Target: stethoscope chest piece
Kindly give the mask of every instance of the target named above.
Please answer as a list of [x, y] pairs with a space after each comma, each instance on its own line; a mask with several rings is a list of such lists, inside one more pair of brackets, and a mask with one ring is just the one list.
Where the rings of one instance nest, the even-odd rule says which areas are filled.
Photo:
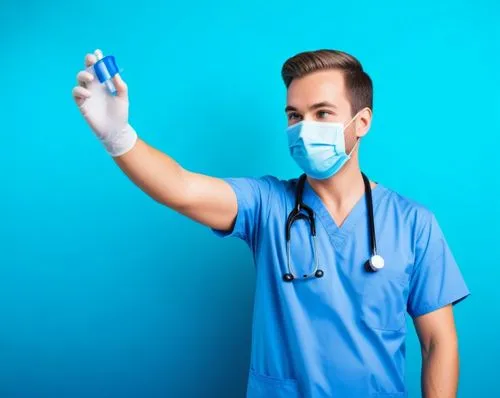
[[381, 256], [377, 254], [375, 254], [370, 257], [370, 258], [366, 263], [366, 267], [368, 271], [375, 272], [383, 268], [385, 264], [384, 258]]

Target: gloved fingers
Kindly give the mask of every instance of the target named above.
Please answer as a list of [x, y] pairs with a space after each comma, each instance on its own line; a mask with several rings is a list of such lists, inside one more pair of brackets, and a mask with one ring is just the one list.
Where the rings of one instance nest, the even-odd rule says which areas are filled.
[[124, 98], [127, 98], [128, 92], [128, 87], [124, 80], [121, 77], [119, 73], [116, 73], [116, 74], [112, 79], [114, 85], [117, 91], [117, 96]]
[[86, 68], [90, 66], [91, 66], [97, 62], [97, 58], [95, 54], [89, 54], [91, 53], [87, 54], [86, 53], [85, 60], [85, 66]]
[[75, 101], [78, 105], [78, 106], [82, 106], [84, 104], [85, 100], [91, 97], [91, 92], [87, 89], [85, 87], [79, 86], [75, 86], [72, 91], [72, 94]]
[[81, 71], [77, 74], [77, 81], [79, 85], [83, 87], [87, 87], [87, 85], [93, 81], [94, 77], [91, 73], [85, 70]]

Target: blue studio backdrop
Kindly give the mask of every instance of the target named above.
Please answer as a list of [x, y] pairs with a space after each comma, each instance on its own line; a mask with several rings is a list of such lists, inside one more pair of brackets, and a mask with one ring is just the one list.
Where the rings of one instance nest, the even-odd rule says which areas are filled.
[[[286, 179], [300, 174], [288, 153], [285, 131], [285, 88], [279, 75], [282, 62], [299, 51], [323, 48], [342, 49], [358, 57], [375, 82], [374, 124], [361, 149], [362, 168], [374, 179], [430, 208], [437, 216], [473, 295], [455, 308], [461, 359], [460, 398], [500, 396], [497, 373], [500, 279], [498, 187], [499, 50], [499, 3], [493, 0], [400, 2], [274, 1], [189, 1], [24, 1], [3, 0], [0, 6], [1, 113], [0, 302], [0, 398], [208, 397], [244, 397], [249, 358], [254, 276], [251, 254], [242, 241], [217, 239], [212, 232], [151, 200], [122, 174], [86, 126], [70, 96], [86, 53], [98, 48], [115, 56], [131, 91], [131, 122], [145, 141], [170, 155], [188, 169], [219, 177], [274, 175]], [[410, 320], [406, 374], [411, 397], [420, 397], [420, 350]]]

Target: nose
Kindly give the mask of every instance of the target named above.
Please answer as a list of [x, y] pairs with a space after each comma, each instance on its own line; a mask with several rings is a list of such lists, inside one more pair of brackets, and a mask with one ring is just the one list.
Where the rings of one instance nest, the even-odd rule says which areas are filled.
[[304, 121], [314, 121], [314, 115], [307, 113], [308, 114], [304, 114], [299, 120], [289, 120], [289, 124], [288, 122], [289, 127], [290, 127]]
[[301, 120], [308, 121], [313, 121], [315, 120], [314, 115], [314, 114], [307, 112], [309, 113], [304, 114], [303, 119]]

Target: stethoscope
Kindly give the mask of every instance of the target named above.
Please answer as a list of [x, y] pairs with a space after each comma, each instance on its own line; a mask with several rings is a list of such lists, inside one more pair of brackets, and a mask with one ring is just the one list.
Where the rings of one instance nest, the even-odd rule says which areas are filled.
[[[302, 174], [298, 180], [295, 201], [295, 206], [288, 216], [286, 224], [287, 266], [288, 272], [283, 275], [284, 281], [290, 282], [296, 279], [305, 279], [313, 277], [320, 278], [324, 276], [324, 271], [319, 268], [317, 253], [315, 215], [313, 210], [303, 202], [303, 193], [306, 179], [306, 175]], [[308, 221], [310, 226], [310, 232], [313, 244], [313, 256], [314, 268], [312, 272], [308, 274], [304, 274], [300, 277], [294, 275], [291, 268], [290, 257], [290, 235], [291, 228], [294, 222], [302, 219]], [[365, 264], [365, 269], [370, 272], [378, 271], [384, 267], [384, 258], [377, 253], [376, 235], [375, 230], [373, 208], [372, 193], [369, 180], [364, 173], [361, 173], [364, 181], [366, 203], [370, 235], [371, 255]]]

